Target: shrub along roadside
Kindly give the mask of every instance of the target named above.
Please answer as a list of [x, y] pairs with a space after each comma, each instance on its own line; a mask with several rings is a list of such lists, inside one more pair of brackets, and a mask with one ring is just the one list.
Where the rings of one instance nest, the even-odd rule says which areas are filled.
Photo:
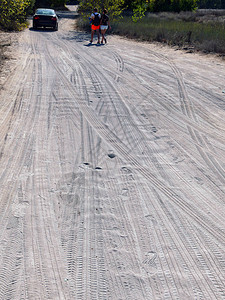
[[31, 9], [34, 4], [34, 0], [0, 0], [0, 28], [4, 30], [8, 30], [10, 31], [23, 29], [26, 25], [26, 19]]
[[[170, 45], [175, 45], [181, 47], [185, 47], [206, 52], [211, 52], [225, 55], [225, 33], [224, 22], [220, 23], [215, 21], [207, 22], [202, 22], [198, 19], [194, 13], [183, 13], [179, 14], [150, 14], [137, 22], [133, 22], [131, 16], [126, 16], [112, 24], [112, 29], [111, 33], [116, 34], [130, 38], [139, 40], [152, 42], [155, 41], [169, 44]], [[78, 22], [78, 28], [88, 31], [90, 30], [90, 26], [85, 20], [79, 19]]]

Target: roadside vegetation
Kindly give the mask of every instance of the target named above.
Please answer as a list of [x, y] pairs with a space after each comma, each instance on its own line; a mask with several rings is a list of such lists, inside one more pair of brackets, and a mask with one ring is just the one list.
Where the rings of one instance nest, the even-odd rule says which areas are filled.
[[110, 16], [111, 21], [116, 19], [121, 16], [122, 13], [125, 8], [125, 0], [82, 0], [80, 1], [79, 2], [79, 7], [78, 11], [81, 17], [84, 21], [87, 20], [93, 10], [93, 8], [97, 8], [98, 11], [102, 11], [105, 7], [106, 9], [107, 7], [108, 13]]
[[18, 30], [16, 31], [23, 29], [26, 25], [26, 20], [29, 13], [31, 9], [34, 4], [33, 0], [0, 0], [0, 29], [9, 31]]
[[186, 48], [206, 52], [212, 52], [225, 55], [225, 11], [213, 11], [206, 10], [202, 11], [201, 10], [194, 12], [166, 13], [157, 13], [159, 14], [150, 13], [135, 23], [130, 16], [125, 16], [121, 19], [115, 22], [112, 27], [112, 33], [125, 36], [129, 38], [133, 38], [144, 41], [155, 41]]
[[[130, 38], [145, 41], [153, 42], [155, 41], [182, 48], [186, 48], [190, 51], [198, 50], [198, 51], [218, 53], [225, 56], [225, 10], [221, 9], [196, 9], [189, 11], [170, 12], [170, 11], [157, 12], [141, 11], [141, 7], [139, 11], [135, 10], [124, 10], [120, 17], [111, 21], [112, 29], [109, 33], [116, 34]], [[77, 22], [77, 25], [80, 30], [90, 31], [90, 26], [87, 18], [80, 17]]]

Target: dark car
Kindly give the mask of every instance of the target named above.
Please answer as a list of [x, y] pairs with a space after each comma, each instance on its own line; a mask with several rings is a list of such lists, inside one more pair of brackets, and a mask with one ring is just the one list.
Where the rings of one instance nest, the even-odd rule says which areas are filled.
[[54, 29], [54, 30], [58, 30], [58, 17], [53, 9], [52, 9], [41, 8], [37, 9], [33, 17], [33, 28], [36, 29], [39, 27], [45, 27], [43, 28], [50, 27]]

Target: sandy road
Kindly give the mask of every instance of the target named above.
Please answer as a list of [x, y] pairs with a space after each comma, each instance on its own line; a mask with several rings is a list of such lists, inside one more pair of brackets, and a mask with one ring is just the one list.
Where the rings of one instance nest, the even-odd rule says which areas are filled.
[[215, 58], [185, 53], [164, 47], [133, 42], [115, 37], [109, 37], [109, 44], [101, 46], [88, 45], [89, 35], [73, 31], [72, 13], [64, 13], [61, 18], [59, 32], [26, 30], [20, 37], [17, 66], [0, 92], [0, 189], [0, 299], [28, 299], [131, 300], [154, 299], [225, 299], [224, 276], [225, 272], [224, 255], [225, 237], [224, 233], [225, 177], [225, 71], [224, 62]]

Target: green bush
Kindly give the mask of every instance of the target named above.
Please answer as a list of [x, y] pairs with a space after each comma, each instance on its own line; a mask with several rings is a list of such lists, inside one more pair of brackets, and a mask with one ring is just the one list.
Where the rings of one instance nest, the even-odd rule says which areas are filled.
[[60, 9], [65, 7], [67, 1], [65, 0], [36, 0], [35, 3], [35, 8], [46, 7], [56, 8], [60, 8]]
[[192, 11], [196, 9], [197, 7], [197, 1], [199, 0], [133, 0], [135, 1], [130, 1], [130, 4], [128, 4], [128, 8], [133, 10], [134, 12], [138, 10], [146, 11], [151, 12], [158, 12], [169, 11], [173, 12], [188, 11]]
[[116, 19], [121, 15], [123, 10], [124, 10], [124, 0], [81, 0], [79, 4], [79, 10], [78, 10], [80, 14], [84, 19], [90, 16], [94, 8], [97, 8], [99, 11], [100, 13], [105, 7], [108, 11], [109, 16], [110, 14], [110, 20]]
[[31, 7], [34, 3], [30, 0], [0, 0], [0, 26], [2, 29], [9, 30], [19, 30], [25, 26], [27, 16], [30, 11]]

